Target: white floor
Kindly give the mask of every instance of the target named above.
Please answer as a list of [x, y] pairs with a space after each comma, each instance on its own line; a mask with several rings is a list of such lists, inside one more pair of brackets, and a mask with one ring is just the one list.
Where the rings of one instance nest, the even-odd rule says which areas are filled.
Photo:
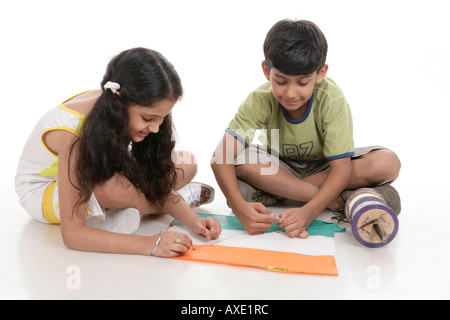
[[[339, 277], [283, 274], [244, 268], [142, 256], [80, 252], [65, 248], [61, 240], [59, 227], [40, 224], [30, 219], [17, 202], [11, 187], [1, 189], [3, 208], [7, 212], [0, 227], [0, 246], [2, 253], [0, 260], [0, 299], [7, 299], [448, 299], [450, 260], [448, 246], [447, 213], [443, 204], [424, 201], [430, 194], [420, 195], [403, 186], [403, 211], [400, 217], [400, 231], [394, 241], [383, 248], [371, 249], [362, 246], [355, 241], [350, 231], [335, 235], [336, 255]], [[145, 218], [138, 233], [153, 234], [162, 229], [171, 220], [167, 215], [156, 218]], [[223, 214], [231, 213], [219, 191], [216, 202], [204, 207], [202, 211]], [[12, 173], [2, 168], [2, 176], [12, 180]], [[326, 212], [320, 216], [326, 220], [331, 216]], [[281, 208], [273, 208], [274, 212], [280, 212]]]
[[[0, 56], [2, 107], [0, 182], [0, 299], [359, 299], [450, 299], [450, 265], [448, 204], [450, 172], [449, 166], [448, 125], [450, 75], [447, 8], [446, 1], [362, 1], [352, 0], [334, 1], [270, 0], [225, 2], [197, 1], [146, 2], [131, 0], [124, 5], [121, 1], [47, 1], [9, 2], [2, 7], [0, 20], [2, 49]], [[174, 64], [182, 79], [185, 91], [183, 99], [173, 110], [174, 120], [181, 138], [179, 146], [195, 153], [199, 162], [198, 180], [214, 185], [218, 200], [202, 209], [211, 213], [231, 214], [209, 168], [211, 154], [238, 107], [250, 91], [266, 81], [261, 71], [262, 45], [266, 33], [275, 22], [287, 18], [312, 20], [324, 31], [329, 45], [327, 74], [341, 86], [352, 108], [356, 146], [385, 145], [397, 152], [402, 162], [401, 175], [394, 185], [400, 193], [403, 204], [398, 237], [387, 246], [379, 249], [369, 249], [358, 244], [350, 232], [335, 235], [338, 277], [283, 274], [251, 269], [140, 256], [79, 252], [66, 249], [61, 242], [59, 227], [43, 225], [31, 220], [19, 204], [12, 185], [18, 158], [27, 137], [38, 118], [51, 107], [77, 93], [98, 87], [109, 59], [121, 51], [138, 45], [159, 50]], [[167, 216], [144, 219], [139, 233], [154, 234], [171, 219]], [[322, 217], [329, 220], [329, 213], [323, 213]]]

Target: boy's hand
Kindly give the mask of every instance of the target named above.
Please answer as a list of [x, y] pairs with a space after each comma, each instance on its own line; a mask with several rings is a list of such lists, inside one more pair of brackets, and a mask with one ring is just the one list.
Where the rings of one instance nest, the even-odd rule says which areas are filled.
[[263, 205], [261, 203], [253, 202], [246, 202], [237, 209], [233, 210], [234, 213], [239, 220], [242, 224], [247, 232], [251, 235], [261, 234], [268, 230], [271, 227], [272, 223], [278, 223], [282, 221], [278, 218]]
[[309, 236], [309, 233], [306, 231], [312, 221], [311, 220], [309, 212], [302, 207], [298, 208], [291, 208], [285, 211], [280, 214], [281, 221], [278, 225], [278, 227], [284, 228], [287, 235], [292, 238], [297, 237], [305, 239]]

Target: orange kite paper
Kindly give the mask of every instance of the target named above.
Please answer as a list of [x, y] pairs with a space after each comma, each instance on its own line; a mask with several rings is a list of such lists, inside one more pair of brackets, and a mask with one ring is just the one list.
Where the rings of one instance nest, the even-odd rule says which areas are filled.
[[[332, 223], [316, 221], [309, 230], [311, 235], [308, 239], [290, 238], [281, 230], [275, 227], [261, 235], [248, 235], [235, 216], [210, 215], [218, 219], [222, 227], [222, 234], [218, 239], [208, 241], [193, 232], [179, 223], [173, 223], [170, 230], [186, 233], [193, 241], [196, 250], [192, 248], [184, 255], [174, 259], [203, 262], [261, 269], [271, 271], [298, 274], [308, 274], [337, 276], [338, 272], [334, 256], [334, 232], [346, 231]], [[201, 216], [209, 215], [200, 213]]]

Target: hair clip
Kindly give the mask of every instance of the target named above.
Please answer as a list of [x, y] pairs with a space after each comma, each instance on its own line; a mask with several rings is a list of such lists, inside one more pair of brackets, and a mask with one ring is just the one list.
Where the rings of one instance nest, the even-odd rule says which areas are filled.
[[117, 90], [121, 89], [120, 88], [120, 85], [118, 83], [109, 81], [104, 85], [104, 89], [106, 90], [109, 89], [111, 90], [113, 94], [117, 92]]

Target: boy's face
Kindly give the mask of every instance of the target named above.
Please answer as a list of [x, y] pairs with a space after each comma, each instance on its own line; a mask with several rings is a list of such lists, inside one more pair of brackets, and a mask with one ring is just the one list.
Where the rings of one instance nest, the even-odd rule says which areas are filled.
[[270, 81], [272, 85], [272, 92], [277, 100], [286, 110], [291, 119], [295, 119], [296, 120], [302, 117], [306, 113], [306, 108], [302, 108], [307, 105], [312, 95], [315, 85], [322, 82], [328, 70], [328, 65], [324, 65], [318, 72], [313, 72], [312, 74], [304, 75], [287, 75], [283, 73], [275, 68], [268, 68], [265, 62], [263, 61], [262, 65], [264, 73], [268, 81]]

